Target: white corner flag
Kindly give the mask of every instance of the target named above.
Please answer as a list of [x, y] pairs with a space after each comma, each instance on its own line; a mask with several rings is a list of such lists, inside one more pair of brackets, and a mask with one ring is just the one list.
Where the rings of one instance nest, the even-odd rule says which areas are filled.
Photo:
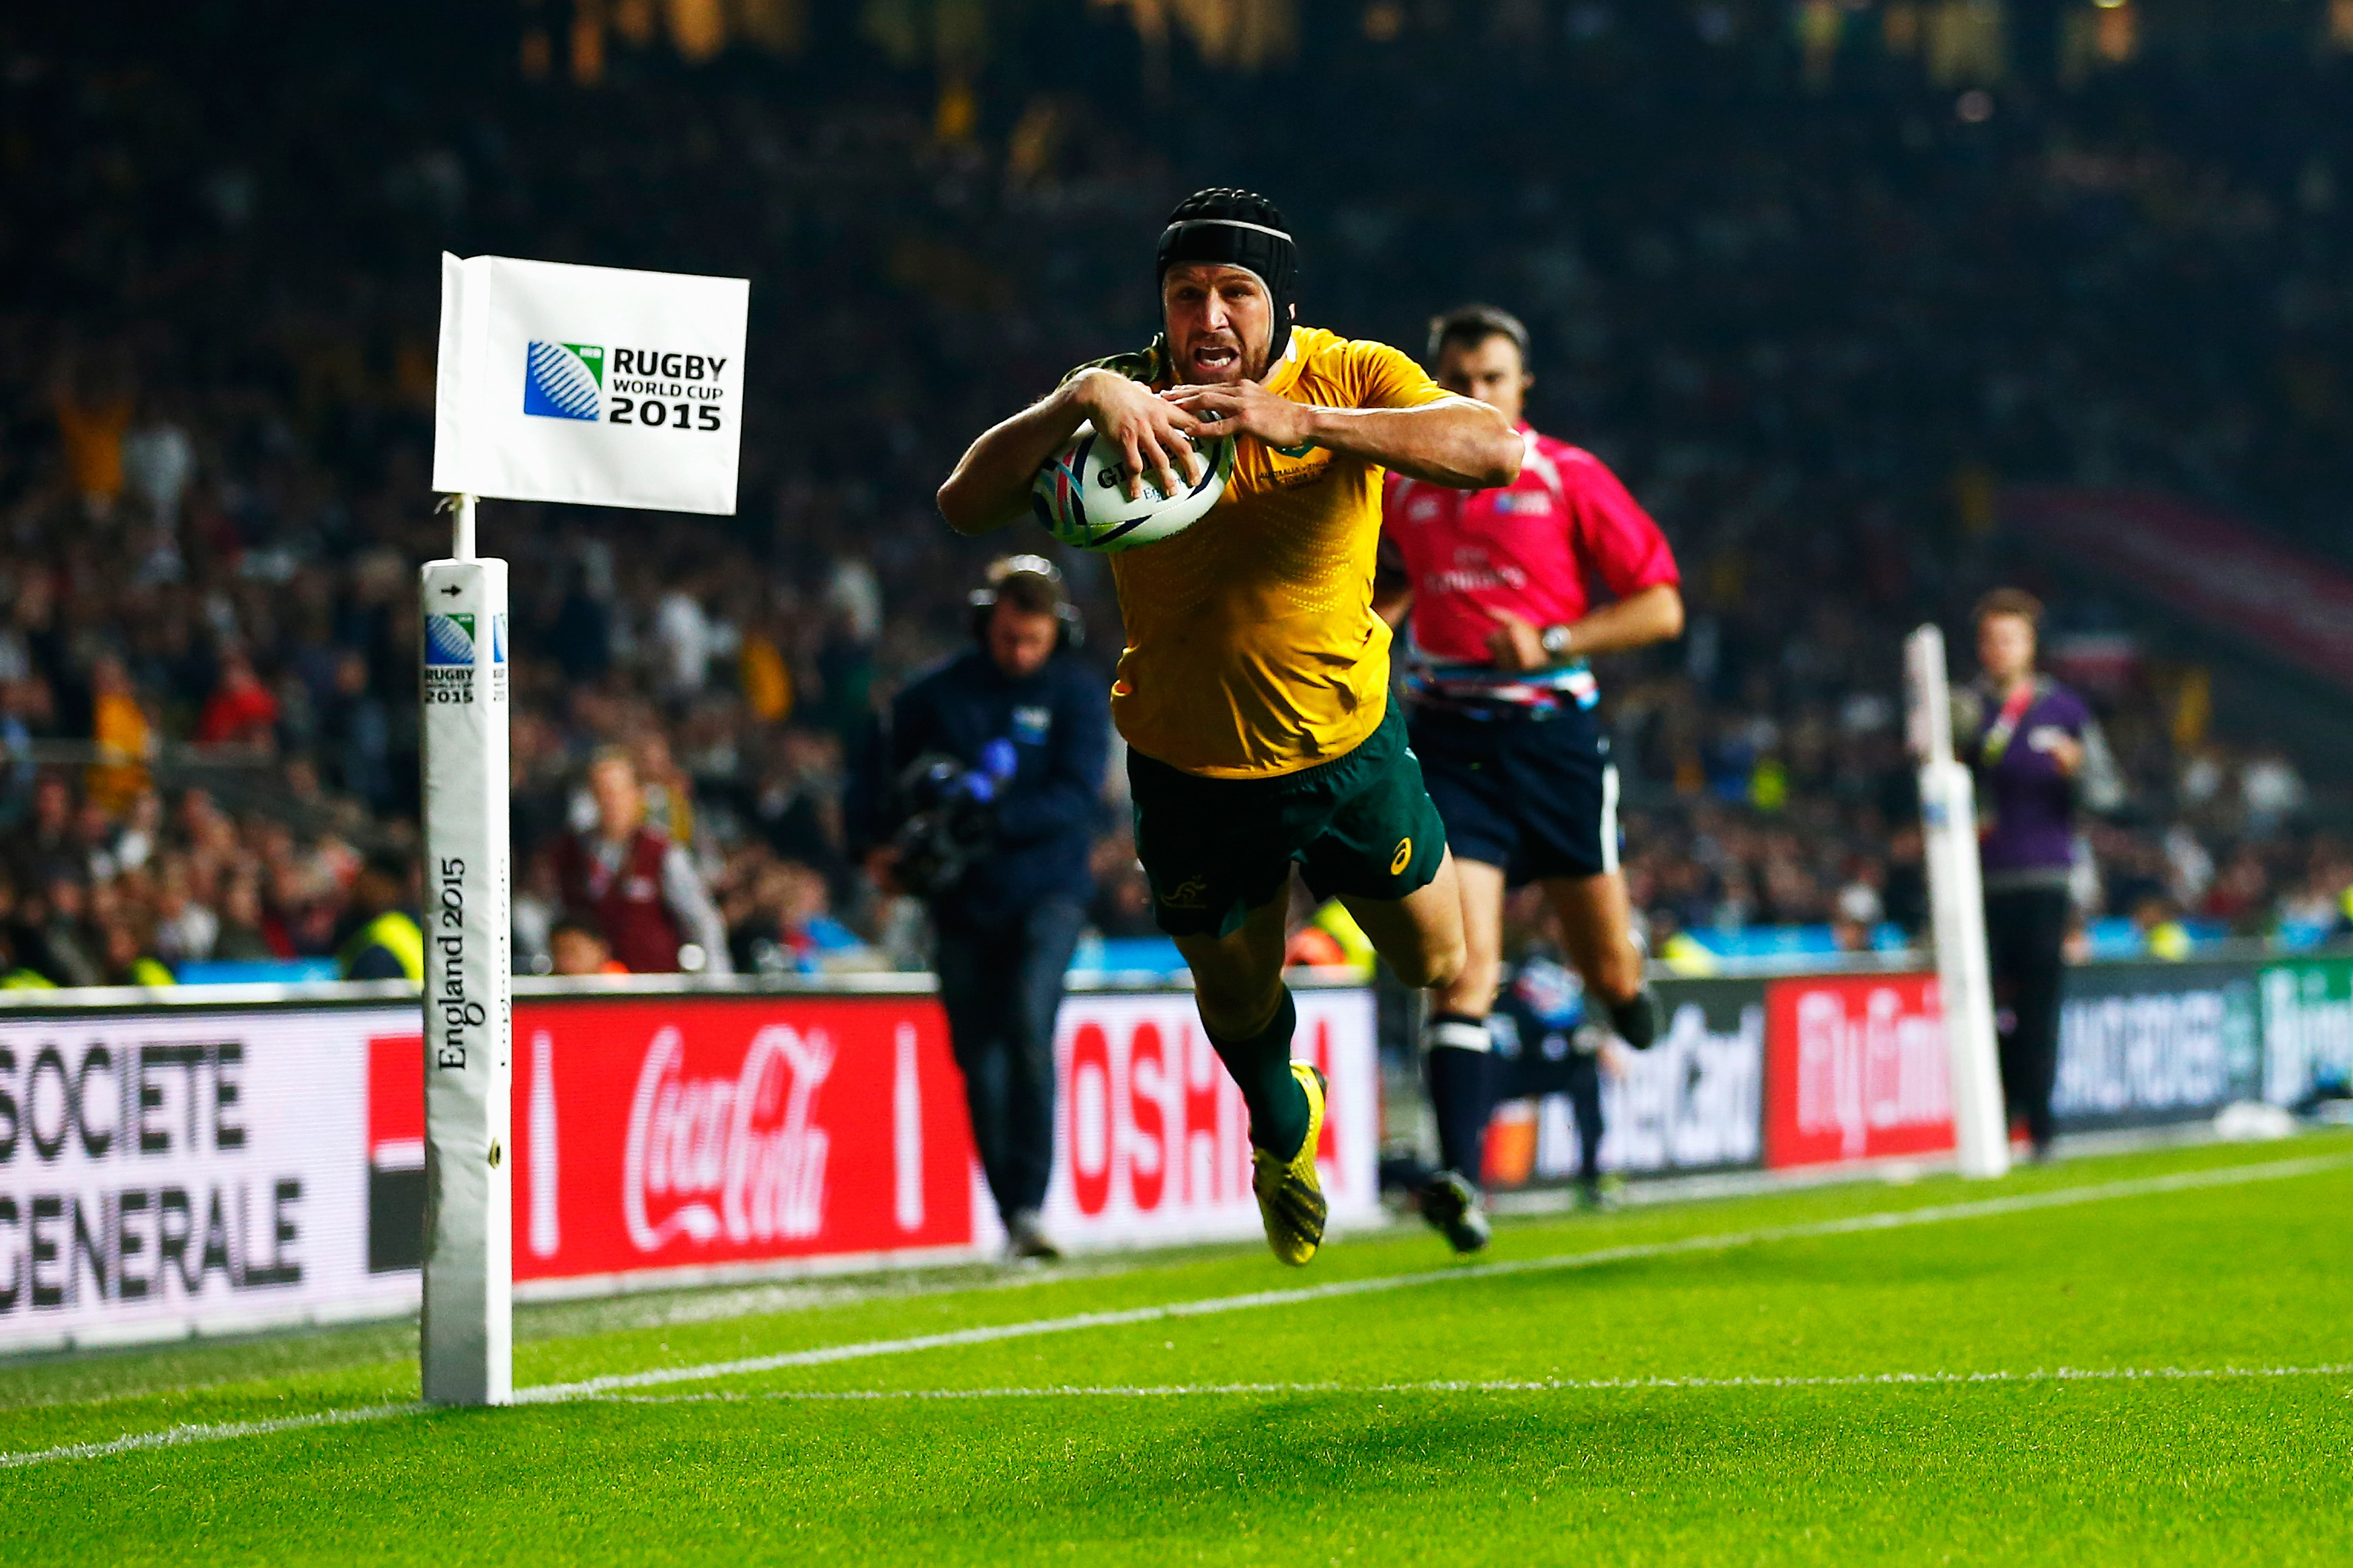
[[462, 259], [444, 255], [433, 485], [441, 493], [719, 514], [735, 512], [748, 281], [482, 257]]
[[475, 499], [484, 497], [721, 514], [735, 511], [747, 281], [445, 254], [432, 485], [455, 500], [454, 553], [423, 567], [425, 1049], [427, 1186], [420, 1363], [425, 1398], [438, 1404], [504, 1404], [512, 1401], [512, 1027], [507, 563], [475, 558]]
[[1998, 1066], [1972, 776], [1954, 754], [1945, 646], [1941, 628], [1926, 624], [1907, 637], [1905, 648], [1910, 747], [1916, 759], [1935, 948], [1946, 1034], [1958, 1169], [1968, 1178], [2000, 1178], [2010, 1168], [2008, 1128]]

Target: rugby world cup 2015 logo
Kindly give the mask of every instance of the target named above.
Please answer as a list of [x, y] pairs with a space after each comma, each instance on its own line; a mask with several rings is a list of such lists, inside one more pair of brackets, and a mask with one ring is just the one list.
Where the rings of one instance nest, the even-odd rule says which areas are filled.
[[430, 668], [471, 668], [475, 662], [475, 616], [469, 614], [448, 614], [428, 613], [425, 618], [425, 664]]
[[523, 408], [525, 415], [591, 422], [602, 419], [606, 352], [600, 345], [532, 341], [527, 345]]

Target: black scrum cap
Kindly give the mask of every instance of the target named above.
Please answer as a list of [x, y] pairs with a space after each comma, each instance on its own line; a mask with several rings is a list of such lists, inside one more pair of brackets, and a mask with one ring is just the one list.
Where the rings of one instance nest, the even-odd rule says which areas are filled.
[[1287, 345], [1295, 295], [1296, 247], [1283, 216], [1271, 202], [1255, 193], [1217, 186], [1201, 191], [1176, 205], [1158, 242], [1156, 277], [1163, 279], [1171, 266], [1190, 263], [1232, 266], [1251, 270], [1265, 285], [1272, 301], [1273, 318], [1267, 363], [1270, 370], [1282, 360]]

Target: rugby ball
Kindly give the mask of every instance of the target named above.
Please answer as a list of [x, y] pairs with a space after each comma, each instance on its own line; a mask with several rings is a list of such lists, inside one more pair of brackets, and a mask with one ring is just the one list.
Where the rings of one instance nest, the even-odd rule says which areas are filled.
[[1164, 493], [1147, 472], [1138, 499], [1129, 500], [1121, 447], [1098, 437], [1090, 424], [1081, 424], [1070, 443], [1042, 465], [1033, 483], [1033, 509], [1042, 525], [1060, 541], [1080, 549], [1114, 552], [1139, 547], [1179, 533], [1208, 513], [1223, 493], [1233, 468], [1235, 442], [1231, 437], [1206, 438], [1195, 447], [1208, 462], [1201, 480], [1185, 489], [1181, 467], [1177, 473], [1180, 488], [1173, 494]]

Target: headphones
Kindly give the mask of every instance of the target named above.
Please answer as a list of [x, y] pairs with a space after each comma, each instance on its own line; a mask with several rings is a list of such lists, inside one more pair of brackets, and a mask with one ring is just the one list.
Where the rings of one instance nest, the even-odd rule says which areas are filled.
[[988, 625], [1004, 583], [1016, 576], [1039, 579], [1048, 585], [1053, 602], [1052, 612], [1060, 625], [1056, 652], [1072, 651], [1084, 646], [1085, 633], [1082, 615], [1068, 596], [1061, 572], [1050, 560], [1036, 554], [1018, 554], [1001, 558], [990, 564], [985, 575], [985, 585], [967, 595], [971, 633], [976, 640], [986, 643]]

